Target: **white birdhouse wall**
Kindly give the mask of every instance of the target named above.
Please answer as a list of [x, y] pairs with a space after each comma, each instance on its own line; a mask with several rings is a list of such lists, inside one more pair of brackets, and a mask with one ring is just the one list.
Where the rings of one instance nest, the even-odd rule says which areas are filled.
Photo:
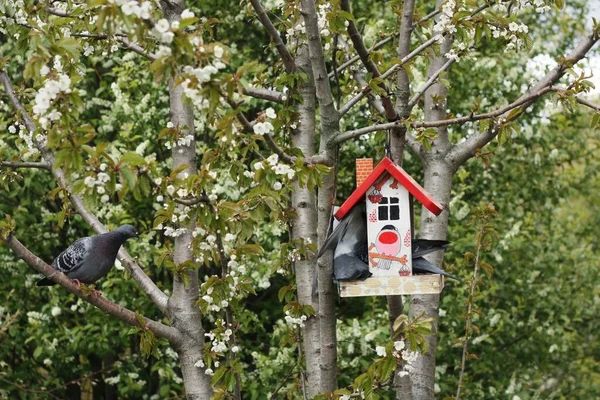
[[374, 277], [396, 276], [408, 276], [412, 274], [410, 210], [409, 195], [408, 191], [389, 174], [384, 174], [366, 192], [367, 225], [369, 256], [369, 267]]

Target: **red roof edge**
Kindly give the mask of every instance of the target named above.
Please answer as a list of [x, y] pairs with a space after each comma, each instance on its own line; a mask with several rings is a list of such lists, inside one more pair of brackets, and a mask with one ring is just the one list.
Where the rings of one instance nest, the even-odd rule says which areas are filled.
[[413, 197], [417, 199], [422, 204], [433, 214], [438, 215], [443, 211], [443, 207], [430, 196], [419, 183], [414, 180], [407, 172], [400, 167], [396, 165], [388, 158], [384, 157], [363, 182], [348, 198], [340, 207], [335, 214], [336, 219], [341, 220], [354, 206], [357, 202], [363, 199], [366, 192], [383, 172], [387, 171], [411, 193]]

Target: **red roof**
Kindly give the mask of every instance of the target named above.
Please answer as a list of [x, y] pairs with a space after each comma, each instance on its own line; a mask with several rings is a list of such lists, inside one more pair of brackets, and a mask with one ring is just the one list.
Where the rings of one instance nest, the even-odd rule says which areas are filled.
[[363, 182], [350, 196], [342, 205], [335, 214], [336, 219], [341, 220], [354, 206], [357, 202], [363, 199], [366, 192], [384, 172], [388, 172], [401, 184], [408, 190], [410, 194], [426, 207], [433, 214], [438, 215], [443, 211], [443, 207], [438, 203], [405, 171], [400, 167], [394, 164], [389, 158], [385, 157], [373, 170]]

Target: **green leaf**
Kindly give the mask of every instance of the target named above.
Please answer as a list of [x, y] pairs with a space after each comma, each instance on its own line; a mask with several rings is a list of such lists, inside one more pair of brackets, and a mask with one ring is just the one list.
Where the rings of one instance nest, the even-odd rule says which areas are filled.
[[121, 168], [121, 173], [125, 179], [129, 188], [129, 189], [133, 190], [135, 188], [137, 179], [135, 175], [127, 168]]
[[135, 152], [127, 152], [121, 157], [120, 162], [124, 164], [128, 164], [134, 166], [147, 165], [146, 161], [143, 156], [142, 156]]

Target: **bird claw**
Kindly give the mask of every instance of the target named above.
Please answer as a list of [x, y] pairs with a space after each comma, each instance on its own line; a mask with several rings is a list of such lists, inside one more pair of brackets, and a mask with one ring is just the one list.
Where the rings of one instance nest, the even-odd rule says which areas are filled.
[[73, 282], [77, 285], [78, 289], [83, 290], [81, 289], [85, 287], [84, 296], [91, 295], [94, 297], [98, 297], [96, 298], [102, 297], [102, 292], [94, 288], [93, 287], [93, 286], [89, 287], [84, 284], [79, 280], [77, 279], [73, 279]]

